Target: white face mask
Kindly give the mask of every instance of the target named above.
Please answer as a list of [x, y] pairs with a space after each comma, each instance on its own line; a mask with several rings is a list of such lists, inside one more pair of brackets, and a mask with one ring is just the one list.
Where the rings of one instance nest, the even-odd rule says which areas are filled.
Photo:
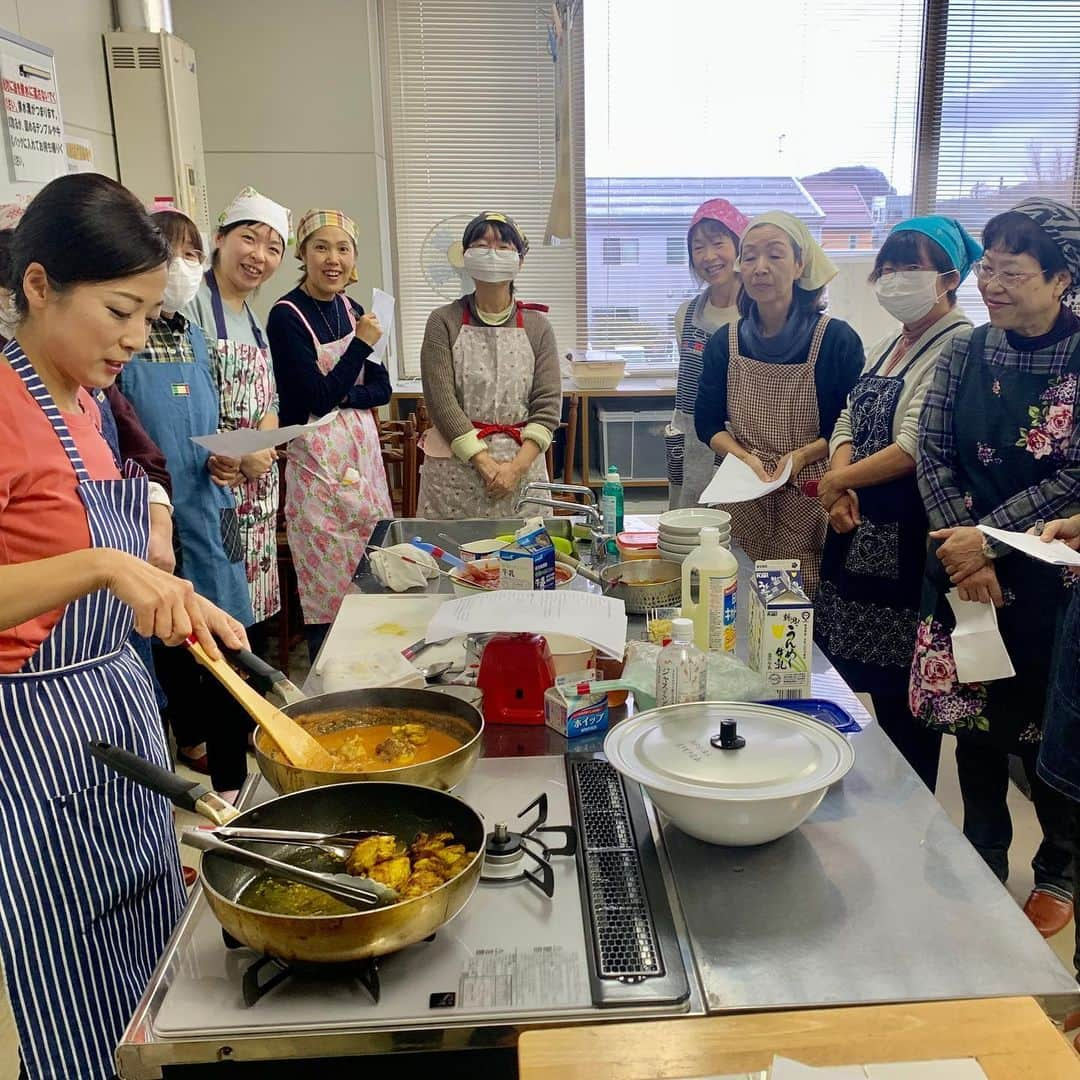
[[203, 277], [203, 269], [200, 263], [189, 261], [181, 257], [174, 257], [169, 261], [163, 301], [163, 311], [173, 313], [181, 310], [191, 302], [197, 293]]
[[520, 254], [515, 250], [502, 250], [491, 248], [473, 247], [464, 252], [464, 269], [474, 280], [489, 283], [512, 281], [516, 276], [520, 267]]
[[888, 313], [905, 325], [917, 322], [928, 314], [945, 293], [938, 294], [938, 278], [944, 275], [932, 270], [905, 270], [886, 275], [878, 280], [874, 286], [878, 301]]

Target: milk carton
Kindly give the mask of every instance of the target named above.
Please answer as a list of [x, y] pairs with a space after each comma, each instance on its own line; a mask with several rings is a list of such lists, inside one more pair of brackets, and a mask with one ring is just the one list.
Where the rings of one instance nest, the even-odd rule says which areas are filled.
[[750, 598], [749, 625], [749, 665], [764, 677], [776, 699], [792, 699], [812, 696], [810, 667], [813, 641], [813, 606], [803, 589], [800, 560], [764, 560], [756, 562]]
[[523, 590], [555, 589], [555, 550], [550, 537], [539, 517], [529, 521], [515, 533], [514, 542], [499, 550], [500, 569], [499, 588]]

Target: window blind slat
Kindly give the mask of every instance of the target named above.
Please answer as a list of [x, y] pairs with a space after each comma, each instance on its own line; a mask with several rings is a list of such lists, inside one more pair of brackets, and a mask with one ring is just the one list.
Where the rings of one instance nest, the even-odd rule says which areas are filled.
[[573, 243], [545, 248], [542, 243], [555, 176], [554, 70], [546, 39], [550, 4], [521, 0], [506, 3], [487, 0], [383, 0], [383, 30], [385, 37], [387, 107], [390, 120], [390, 162], [396, 225], [397, 272], [404, 376], [419, 374], [419, 353], [428, 314], [448, 300], [432, 288], [421, 261], [424, 242], [430, 231], [448, 218], [470, 217], [484, 209], [500, 209], [512, 215], [530, 238], [531, 247], [517, 285], [517, 294], [526, 301], [548, 304], [557, 342], [564, 351], [574, 346], [577, 317]]

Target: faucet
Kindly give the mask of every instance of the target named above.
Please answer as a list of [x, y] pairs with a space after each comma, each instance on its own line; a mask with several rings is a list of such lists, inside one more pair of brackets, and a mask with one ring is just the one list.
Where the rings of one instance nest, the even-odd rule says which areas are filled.
[[[605, 565], [608, 553], [606, 544], [614, 538], [604, 532], [602, 515], [597, 507], [591, 490], [575, 485], [566, 485], [539, 482], [527, 485], [523, 493], [514, 503], [513, 512], [518, 515], [525, 505], [543, 506], [558, 510], [565, 510], [572, 506], [575, 514], [585, 517], [592, 539], [592, 561], [594, 566], [601, 567]], [[585, 493], [590, 501], [585, 504], [572, 504], [552, 498], [546, 498], [530, 494], [533, 489], [541, 491], [576, 493]]]

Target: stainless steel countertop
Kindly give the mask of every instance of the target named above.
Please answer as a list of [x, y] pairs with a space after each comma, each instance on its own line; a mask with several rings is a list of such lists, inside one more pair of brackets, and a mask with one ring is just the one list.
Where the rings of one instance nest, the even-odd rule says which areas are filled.
[[[689, 838], [661, 817], [662, 835], [709, 1010], [717, 1012], [1006, 995], [1041, 996], [1056, 1014], [1075, 1007], [1080, 988], [879, 727], [872, 723], [853, 738], [857, 762], [847, 778], [832, 789], [810, 820], [788, 837], [757, 848], [722, 848]], [[548, 729], [488, 728], [489, 753], [558, 753], [571, 745]], [[812, 656], [813, 692], [843, 705], [862, 721], [866, 711], [816, 645]], [[738, 611], [738, 653], [745, 658], [747, 620], [744, 583]], [[747, 582], [752, 565], [738, 550], [741, 581]], [[361, 592], [379, 586], [360, 573], [355, 581]], [[572, 749], [600, 749], [600, 737], [591, 745], [576, 739]], [[630, 636], [640, 636], [641, 619], [631, 618]]]
[[1046, 1003], [1055, 1013], [1076, 1007], [1076, 982], [876, 724], [853, 737], [857, 764], [801, 828], [774, 843], [755, 848], [723, 848], [696, 841], [664, 820], [662, 834], [710, 1012], [1015, 995], [1070, 998]]

